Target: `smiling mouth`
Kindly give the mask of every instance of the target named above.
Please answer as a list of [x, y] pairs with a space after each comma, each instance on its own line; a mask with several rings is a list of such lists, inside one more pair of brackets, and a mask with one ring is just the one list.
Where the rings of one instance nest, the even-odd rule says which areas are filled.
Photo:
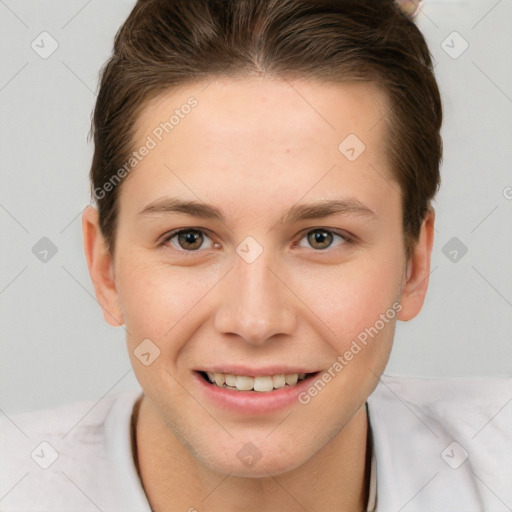
[[215, 386], [235, 391], [250, 391], [266, 393], [285, 388], [293, 387], [302, 381], [312, 377], [318, 373], [303, 373], [279, 374], [268, 376], [258, 376], [256, 377], [199, 371], [200, 374], [206, 382]]

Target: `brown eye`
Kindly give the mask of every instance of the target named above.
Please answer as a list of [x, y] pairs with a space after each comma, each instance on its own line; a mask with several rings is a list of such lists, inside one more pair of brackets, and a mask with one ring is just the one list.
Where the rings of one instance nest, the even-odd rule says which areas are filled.
[[189, 230], [185, 231], [182, 231], [176, 234], [180, 247], [186, 250], [196, 250], [200, 248], [202, 244], [203, 240], [203, 235], [201, 232], [193, 230]]
[[205, 230], [197, 228], [180, 228], [172, 231], [165, 235], [162, 241], [159, 245], [167, 248], [172, 247], [176, 252], [187, 253], [195, 252], [199, 253], [205, 250], [221, 247], [219, 243], [214, 243], [212, 239]]
[[347, 234], [339, 233], [329, 229], [319, 228], [315, 228], [304, 233], [296, 246], [303, 248], [310, 249], [312, 248], [318, 251], [329, 249], [334, 250], [346, 244], [351, 245], [355, 243], [354, 238]]
[[331, 232], [324, 230], [315, 230], [308, 233], [308, 241], [313, 248], [318, 249], [324, 249], [328, 248], [331, 244], [333, 240], [333, 235]]

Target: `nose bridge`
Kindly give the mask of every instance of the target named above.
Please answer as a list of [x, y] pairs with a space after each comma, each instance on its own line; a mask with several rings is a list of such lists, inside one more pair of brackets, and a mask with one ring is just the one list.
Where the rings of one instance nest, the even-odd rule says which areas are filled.
[[261, 252], [255, 259], [247, 258], [241, 250], [245, 247], [241, 243], [235, 256], [233, 269], [229, 274], [221, 291], [221, 302], [217, 311], [215, 321], [217, 329], [223, 333], [237, 334], [247, 342], [253, 344], [263, 344], [271, 337], [278, 334], [291, 334], [295, 327], [295, 316], [290, 292], [277, 276], [272, 268], [272, 259], [267, 251]]

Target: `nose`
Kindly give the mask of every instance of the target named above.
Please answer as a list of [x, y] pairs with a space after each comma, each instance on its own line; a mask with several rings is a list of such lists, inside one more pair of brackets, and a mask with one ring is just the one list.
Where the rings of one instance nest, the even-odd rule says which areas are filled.
[[234, 266], [223, 281], [219, 291], [220, 303], [215, 314], [215, 327], [219, 333], [236, 335], [248, 343], [255, 345], [261, 345], [277, 335], [291, 335], [296, 327], [296, 314], [293, 307], [293, 294], [286, 284], [286, 279], [277, 271], [272, 268], [271, 262], [264, 251], [254, 262], [248, 263], [236, 255]]

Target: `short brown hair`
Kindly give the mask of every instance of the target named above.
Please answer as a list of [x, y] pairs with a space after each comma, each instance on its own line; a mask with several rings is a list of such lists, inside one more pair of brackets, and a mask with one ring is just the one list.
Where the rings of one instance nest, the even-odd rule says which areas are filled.
[[100, 227], [110, 251], [114, 250], [119, 191], [122, 183], [113, 183], [112, 178], [126, 175], [118, 172], [133, 151], [134, 128], [139, 113], [148, 101], [170, 88], [219, 76], [260, 75], [337, 82], [361, 80], [374, 82], [384, 91], [390, 107], [384, 121], [388, 124], [388, 157], [394, 177], [401, 187], [405, 246], [408, 255], [418, 237], [422, 222], [440, 183], [442, 105], [429, 51], [424, 37], [411, 19], [397, 13], [395, 2], [390, 0], [139, 0], [115, 38], [113, 55], [102, 69], [98, 96], [94, 112], [91, 132], [95, 147], [90, 175], [92, 192], [98, 206]]

